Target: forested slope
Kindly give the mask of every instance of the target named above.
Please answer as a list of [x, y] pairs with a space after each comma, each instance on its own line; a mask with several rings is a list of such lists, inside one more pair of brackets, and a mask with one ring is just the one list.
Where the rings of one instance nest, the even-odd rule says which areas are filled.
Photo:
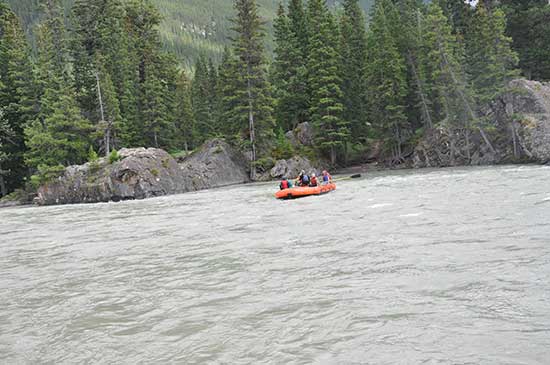
[[[152, 2], [162, 14], [163, 18], [160, 31], [165, 48], [174, 53], [187, 66], [192, 65], [200, 53], [220, 61], [224, 45], [228, 44], [228, 36], [230, 32], [231, 24], [229, 20], [234, 14], [232, 0], [152, 0]], [[24, 26], [33, 41], [33, 29], [41, 13], [40, 0], [9, 0], [8, 2], [13, 10], [21, 17]], [[276, 15], [276, 10], [280, 0], [258, 0], [260, 14], [265, 21], [268, 32], [267, 48], [270, 53], [273, 49], [272, 22]], [[63, 0], [67, 16], [75, 0]], [[369, 9], [374, 0], [361, 0], [360, 3], [365, 10]], [[328, 2], [333, 6], [339, 6], [342, 1], [332, 0]]]

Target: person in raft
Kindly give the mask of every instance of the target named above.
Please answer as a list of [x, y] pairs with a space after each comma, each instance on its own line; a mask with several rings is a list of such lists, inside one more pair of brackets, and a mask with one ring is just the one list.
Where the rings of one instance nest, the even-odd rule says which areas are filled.
[[332, 178], [330, 174], [325, 170], [322, 173], [322, 184], [325, 185], [326, 185], [332, 182]]
[[296, 180], [296, 185], [302, 186], [309, 186], [310, 180], [309, 176], [306, 174], [304, 170], [302, 170]]
[[312, 173], [309, 186], [312, 187], [317, 187], [318, 185], [318, 181], [315, 173]]
[[292, 182], [285, 178], [281, 181], [280, 186], [280, 190], [289, 189], [287, 188], [292, 188]]

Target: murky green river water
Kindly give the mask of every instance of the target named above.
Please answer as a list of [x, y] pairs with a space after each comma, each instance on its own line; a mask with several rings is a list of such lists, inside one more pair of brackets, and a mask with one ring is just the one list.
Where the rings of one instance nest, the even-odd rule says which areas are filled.
[[117, 203], [0, 210], [0, 364], [38, 363], [333, 364], [436, 364], [548, 364], [550, 360], [550, 167], [507, 166], [494, 168], [446, 169], [373, 174], [365, 179], [342, 181], [333, 194], [292, 201], [275, 201], [273, 184], [249, 185], [147, 200]]

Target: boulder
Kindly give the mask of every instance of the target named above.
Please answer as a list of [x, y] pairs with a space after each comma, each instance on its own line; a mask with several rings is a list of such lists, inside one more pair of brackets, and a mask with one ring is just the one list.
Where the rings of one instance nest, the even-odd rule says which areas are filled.
[[464, 165], [486, 165], [507, 162], [536, 162], [545, 163], [550, 161], [550, 83], [544, 83], [522, 79], [518, 79], [510, 82], [506, 91], [496, 98], [490, 104], [483, 108], [480, 114], [485, 122], [490, 123], [490, 128], [485, 128], [485, 133], [492, 145], [493, 149], [488, 146], [479, 130], [473, 129], [452, 129], [439, 127], [427, 132], [419, 142], [415, 149], [413, 156], [414, 167], [434, 167]]
[[550, 83], [543, 83], [531, 80], [519, 79], [510, 82], [508, 90], [492, 104], [490, 113], [499, 125], [506, 123], [509, 151], [517, 157], [524, 156], [537, 162], [545, 163], [550, 161]]
[[286, 160], [278, 160], [273, 168], [271, 169], [270, 174], [272, 178], [278, 178], [276, 179], [285, 178], [292, 179], [298, 176], [302, 169], [308, 173], [318, 173], [319, 171], [312, 164], [307, 158], [302, 157], [298, 156], [295, 156], [290, 159]]
[[66, 168], [61, 176], [39, 188], [35, 203], [42, 205], [86, 203], [140, 199], [217, 187], [249, 181], [245, 158], [220, 139], [207, 142], [199, 151], [187, 156], [179, 165], [174, 158], [162, 149], [146, 148], [123, 149], [119, 151], [120, 160], [110, 164], [105, 157], [96, 162]]
[[303, 145], [308, 146], [313, 146], [314, 142], [314, 135], [313, 128], [310, 123], [306, 122], [302, 123], [301, 123], [295, 128], [294, 132], [294, 136], [295, 134], [297, 140]]
[[225, 142], [219, 139], [215, 139], [205, 143], [200, 149], [187, 157], [180, 163], [183, 176], [183, 183], [186, 187], [186, 191], [198, 190], [249, 182], [250, 181], [248, 160], [246, 156], [232, 148]]
[[314, 134], [312, 126], [309, 122], [305, 122], [297, 125], [295, 129], [286, 133], [285, 136], [294, 147], [307, 146], [313, 146], [314, 142]]

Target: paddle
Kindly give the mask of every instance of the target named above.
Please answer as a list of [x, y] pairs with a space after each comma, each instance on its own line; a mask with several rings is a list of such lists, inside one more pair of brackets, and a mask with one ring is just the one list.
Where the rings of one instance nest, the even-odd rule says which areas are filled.
[[334, 182], [339, 181], [349, 180], [350, 179], [360, 178], [363, 176], [360, 174], [356, 174], [349, 176], [335, 179], [331, 180]]

